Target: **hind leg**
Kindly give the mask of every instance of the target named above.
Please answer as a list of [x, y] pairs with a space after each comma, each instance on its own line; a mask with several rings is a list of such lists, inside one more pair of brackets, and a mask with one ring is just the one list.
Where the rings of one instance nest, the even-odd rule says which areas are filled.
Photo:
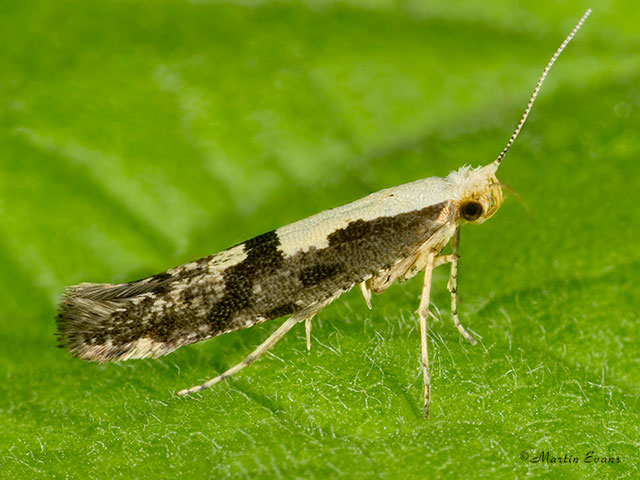
[[250, 354], [242, 361], [221, 374], [200, 385], [178, 391], [176, 395], [184, 395], [199, 392], [218, 383], [241, 370], [247, 366], [252, 364], [271, 348], [297, 323], [306, 319], [304, 316], [293, 315], [288, 319], [261, 344]]

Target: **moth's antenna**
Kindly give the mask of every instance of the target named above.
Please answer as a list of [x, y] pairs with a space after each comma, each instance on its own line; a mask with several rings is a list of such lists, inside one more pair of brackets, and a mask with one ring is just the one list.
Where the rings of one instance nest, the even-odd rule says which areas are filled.
[[588, 9], [582, 16], [579, 21], [550, 59], [543, 72], [533, 92], [523, 115], [519, 123], [505, 147], [494, 162], [496, 165], [496, 169], [514, 142], [523, 126], [531, 110], [536, 98], [547, 75], [552, 66], [567, 45], [572, 39], [590, 14], [592, 10]]

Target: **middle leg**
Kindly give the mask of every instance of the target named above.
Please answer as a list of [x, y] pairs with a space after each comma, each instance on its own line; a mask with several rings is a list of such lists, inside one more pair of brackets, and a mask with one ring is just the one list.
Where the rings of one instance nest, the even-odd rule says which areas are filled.
[[420, 324], [421, 344], [421, 360], [423, 372], [424, 392], [424, 416], [428, 419], [429, 413], [431, 386], [428, 359], [427, 328], [427, 319], [429, 315], [430, 292], [435, 253], [431, 250], [427, 255], [424, 273], [424, 279], [420, 304], [418, 310]]

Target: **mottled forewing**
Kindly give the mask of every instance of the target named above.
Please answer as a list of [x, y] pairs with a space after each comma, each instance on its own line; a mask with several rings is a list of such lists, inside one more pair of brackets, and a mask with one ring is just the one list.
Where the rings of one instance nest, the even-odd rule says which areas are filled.
[[[449, 202], [441, 203], [389, 216], [382, 216], [368, 220], [350, 219], [340, 228], [327, 232], [322, 240], [311, 245], [301, 244], [295, 252], [291, 247], [291, 226], [264, 234], [225, 251], [139, 281], [121, 285], [100, 285], [86, 284], [71, 288], [62, 300], [59, 323], [63, 343], [75, 353], [85, 358], [102, 361], [163, 355], [181, 346], [282, 316], [300, 312], [312, 313], [333, 298], [411, 255], [449, 220]], [[282, 248], [283, 240], [287, 245], [287, 249]]]

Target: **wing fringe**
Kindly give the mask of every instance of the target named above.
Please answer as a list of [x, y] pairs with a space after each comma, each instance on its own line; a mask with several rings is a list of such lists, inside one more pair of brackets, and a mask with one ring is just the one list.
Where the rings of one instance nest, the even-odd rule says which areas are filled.
[[69, 287], [65, 291], [60, 302], [57, 317], [57, 335], [60, 348], [64, 348], [74, 355], [86, 360], [100, 362], [126, 360], [132, 358], [141, 358], [156, 357], [173, 351], [176, 347], [160, 342], [155, 342], [148, 338], [135, 339], [129, 342], [114, 345], [110, 339], [111, 332], [116, 322], [116, 313], [125, 312], [130, 306], [146, 296], [157, 293], [172, 276], [167, 274], [160, 274], [140, 281], [123, 284], [107, 284], [85, 283]]

